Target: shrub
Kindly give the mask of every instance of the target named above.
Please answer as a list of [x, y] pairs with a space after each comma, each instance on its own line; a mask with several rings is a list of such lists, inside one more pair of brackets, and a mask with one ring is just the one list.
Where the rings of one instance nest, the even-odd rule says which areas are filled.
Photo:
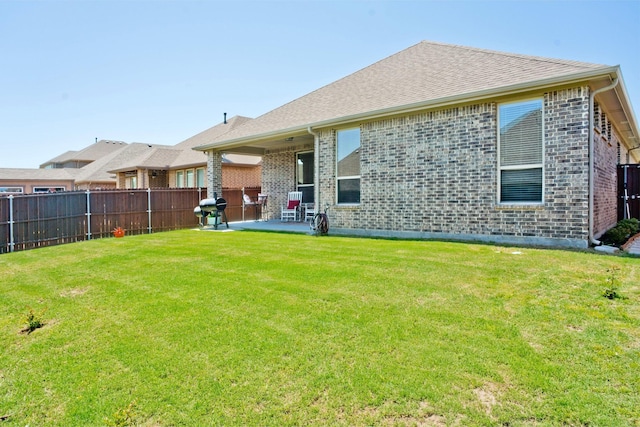
[[633, 218], [629, 219], [625, 219], [620, 221], [612, 228], [607, 231], [602, 237], [602, 242], [609, 245], [622, 246], [628, 239], [628, 238], [637, 233], [640, 227], [640, 220]]
[[606, 281], [607, 285], [605, 289], [602, 294], [602, 296], [608, 299], [627, 299], [619, 293], [619, 283], [618, 274], [620, 269], [617, 267], [613, 267], [607, 270], [609, 274]]
[[630, 235], [634, 235], [639, 232], [640, 226], [640, 222], [638, 219], [634, 218], [629, 218], [631, 219], [624, 219], [618, 222], [616, 226], [624, 229], [627, 230]]
[[29, 334], [35, 330], [44, 326], [44, 322], [43, 317], [45, 310], [37, 314], [33, 309], [29, 307], [27, 314], [23, 317], [26, 324], [26, 327], [21, 331]]
[[114, 413], [112, 418], [105, 418], [105, 423], [110, 427], [126, 427], [135, 425], [136, 421], [136, 402], [132, 401], [127, 407], [120, 409]]

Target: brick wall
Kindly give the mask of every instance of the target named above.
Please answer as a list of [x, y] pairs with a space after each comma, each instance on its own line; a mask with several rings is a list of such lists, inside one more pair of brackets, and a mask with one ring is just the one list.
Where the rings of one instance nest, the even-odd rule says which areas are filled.
[[[540, 205], [506, 205], [498, 203], [497, 103], [491, 102], [462, 106], [355, 124], [361, 128], [361, 203], [357, 206], [335, 206], [336, 190], [336, 129], [321, 129], [316, 131], [319, 135], [320, 161], [319, 204], [322, 209], [328, 204], [331, 227], [339, 231], [357, 234], [425, 238], [454, 238], [501, 242], [578, 247], [586, 247], [588, 238], [588, 136], [589, 128], [588, 105], [589, 87], [576, 87], [542, 94], [544, 106], [544, 203]], [[286, 192], [295, 189], [295, 151], [302, 151], [303, 147], [293, 146], [267, 153], [263, 159], [263, 189], [270, 197], [270, 213], [274, 215], [286, 198]], [[614, 130], [611, 146], [599, 140], [596, 145], [597, 183], [596, 208], [599, 231], [615, 217], [615, 172], [617, 145]]]
[[615, 130], [611, 125], [605, 113], [601, 112], [597, 106], [594, 110], [594, 192], [594, 234], [597, 238], [614, 225], [617, 221], [617, 165], [622, 157], [626, 159], [628, 152], [622, 148], [620, 141]]
[[207, 187], [207, 198], [213, 198], [215, 192], [219, 197], [222, 193], [222, 153], [213, 151], [207, 151], [207, 183], [209, 184]]
[[588, 88], [576, 88], [544, 94], [545, 152], [544, 204], [539, 206], [500, 205], [497, 201], [497, 104], [489, 103], [459, 107], [361, 124], [361, 205], [348, 207], [334, 206], [335, 190], [335, 130], [321, 132], [321, 204], [331, 203], [330, 216], [333, 227], [368, 231], [377, 234], [385, 230], [418, 237], [478, 238], [496, 241], [585, 246], [588, 233]]
[[260, 165], [250, 167], [244, 166], [222, 165], [222, 181], [225, 188], [259, 187], [261, 186], [261, 179], [262, 169]]

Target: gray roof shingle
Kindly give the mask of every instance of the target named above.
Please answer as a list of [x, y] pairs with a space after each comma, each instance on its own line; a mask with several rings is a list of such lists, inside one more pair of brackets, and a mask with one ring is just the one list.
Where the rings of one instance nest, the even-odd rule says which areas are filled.
[[271, 111], [218, 138], [216, 142], [198, 147], [198, 149], [210, 148], [234, 141], [248, 140], [261, 135], [279, 134], [309, 126], [325, 124], [358, 115], [402, 108], [410, 105], [452, 98], [550, 79], [609, 68], [603, 65], [506, 53], [454, 45], [423, 41]]
[[94, 161], [119, 149], [123, 146], [127, 145], [127, 143], [120, 141], [104, 140], [100, 140], [78, 151], [68, 151], [42, 164], [41, 168], [48, 164], [57, 163], [63, 163], [71, 161], [90, 162]]
[[177, 144], [174, 148], [182, 150], [178, 157], [173, 160], [171, 164], [172, 169], [197, 165], [205, 164], [207, 160], [206, 155], [199, 151], [194, 151], [193, 148], [197, 146], [209, 143], [218, 139], [223, 135], [236, 129], [251, 120], [251, 118], [240, 116], [235, 116], [227, 120], [227, 123], [221, 123], [195, 135]]

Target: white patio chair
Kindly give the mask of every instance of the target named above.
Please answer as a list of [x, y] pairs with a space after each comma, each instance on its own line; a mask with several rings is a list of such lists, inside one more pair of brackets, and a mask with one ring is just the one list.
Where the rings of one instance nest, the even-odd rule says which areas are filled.
[[267, 206], [268, 195], [261, 193], [259, 193], [257, 203], [260, 207], [261, 213], [261, 217], [263, 221], [267, 221], [268, 217]]
[[316, 212], [315, 209], [315, 204], [313, 203], [308, 203], [306, 204], [305, 205], [305, 212], [304, 219], [305, 223], [308, 220], [312, 220]]
[[282, 206], [281, 211], [281, 220], [284, 221], [290, 221], [288, 220], [299, 221], [299, 214], [300, 204], [302, 200], [302, 192], [293, 191], [295, 192], [289, 192], [288, 195], [287, 204]]

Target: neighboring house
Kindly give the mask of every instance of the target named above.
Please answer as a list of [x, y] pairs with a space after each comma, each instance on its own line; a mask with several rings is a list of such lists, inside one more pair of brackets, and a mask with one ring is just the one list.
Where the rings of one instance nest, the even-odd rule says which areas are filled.
[[127, 144], [121, 141], [103, 140], [98, 141], [96, 138], [96, 142], [79, 151], [69, 151], [46, 162], [40, 165], [40, 169], [80, 168], [81, 168], [107, 155], [116, 151]]
[[[168, 171], [171, 187], [207, 187], [206, 175], [207, 161], [206, 155], [200, 151], [193, 150], [194, 147], [213, 141], [225, 134], [238, 128], [252, 119], [241, 116], [235, 116], [227, 120], [225, 115], [223, 122], [191, 137], [176, 145], [175, 148], [182, 151], [171, 163]], [[222, 177], [223, 187], [228, 188], [257, 187], [261, 186], [261, 160], [259, 156], [231, 155], [221, 159]]]
[[[135, 188], [206, 187], [206, 177], [207, 159], [204, 153], [192, 150], [194, 146], [213, 140], [251, 120], [245, 117], [236, 116], [198, 134], [174, 146], [134, 143], [129, 144], [121, 141], [100, 140], [79, 151], [69, 151], [42, 164], [39, 169], [0, 169], [0, 195], [95, 189]], [[220, 165], [223, 171], [225, 188], [261, 187], [261, 157], [231, 154], [222, 159]]]
[[262, 191], [269, 196], [270, 215], [276, 217], [290, 190], [303, 190], [303, 202], [314, 202], [323, 210], [327, 205], [332, 231], [360, 235], [454, 239], [585, 248], [616, 221], [616, 164], [638, 162], [639, 132], [619, 67], [505, 53], [424, 41], [271, 111], [216, 139], [195, 148], [208, 154], [209, 196], [223, 185], [219, 162], [224, 153], [262, 154]]
[[[134, 155], [130, 155], [126, 160], [119, 163], [110, 172], [116, 174], [118, 188], [146, 188], [169, 187], [173, 188], [206, 187], [207, 158], [202, 152], [194, 151], [193, 147], [215, 139], [232, 130], [237, 128], [251, 119], [240, 116], [235, 116], [190, 138], [174, 146], [155, 146], [150, 150]], [[255, 156], [231, 155], [226, 158], [221, 158], [220, 165], [223, 171], [223, 185], [227, 188], [237, 188], [255, 186], [260, 186], [260, 157]]]
[[9, 195], [11, 194], [16, 195], [36, 193], [45, 193], [67, 191], [74, 188], [74, 184], [75, 174], [79, 169], [58, 169], [54, 170], [38, 169], [0, 168], [0, 196]]
[[39, 169], [20, 169], [8, 168], [0, 169], [0, 195], [7, 194], [22, 194], [56, 192], [83, 189], [102, 189], [115, 188], [115, 177], [96, 167], [102, 159], [107, 158], [128, 145], [121, 141], [100, 140], [79, 151], [69, 151], [42, 164]]

